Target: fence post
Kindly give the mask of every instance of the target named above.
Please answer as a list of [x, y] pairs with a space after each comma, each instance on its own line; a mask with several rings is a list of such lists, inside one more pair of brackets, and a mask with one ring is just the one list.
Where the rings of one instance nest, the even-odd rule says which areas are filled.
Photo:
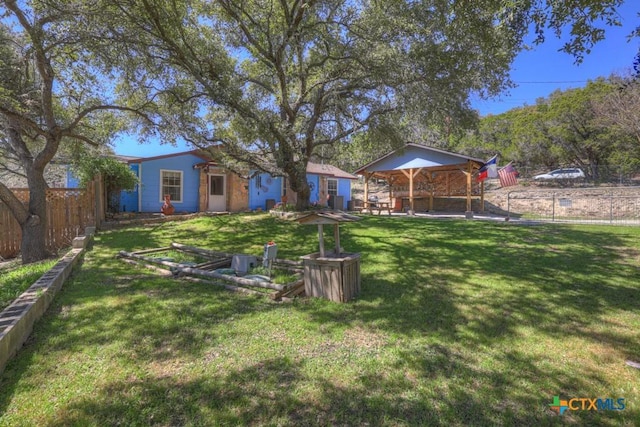
[[555, 220], [555, 206], [556, 194], [554, 191], [552, 194], [552, 222], [556, 221]]
[[613, 200], [614, 196], [612, 191], [610, 194], [610, 224], [614, 223], [613, 222]]
[[102, 179], [101, 174], [97, 174], [93, 181], [95, 206], [95, 221], [96, 229], [99, 229], [101, 225], [105, 218], [104, 200], [103, 196], [102, 185]]
[[510, 218], [510, 196], [512, 192], [510, 191], [507, 196], [507, 218]]

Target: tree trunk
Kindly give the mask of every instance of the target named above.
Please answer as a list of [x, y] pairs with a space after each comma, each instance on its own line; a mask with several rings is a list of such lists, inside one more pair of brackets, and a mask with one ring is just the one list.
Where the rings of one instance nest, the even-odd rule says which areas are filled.
[[296, 211], [303, 211], [308, 210], [310, 202], [310, 195], [311, 191], [305, 177], [304, 181], [302, 183], [302, 188], [297, 191], [296, 207]]
[[296, 203], [296, 211], [303, 211], [308, 210], [310, 203], [310, 199], [311, 191], [308, 184], [306, 171], [307, 163], [306, 161], [297, 161], [296, 163], [292, 162], [284, 166], [285, 171], [288, 175], [291, 189], [297, 194]]
[[20, 223], [22, 232], [21, 251], [23, 264], [26, 264], [39, 261], [46, 258], [48, 254], [45, 243], [47, 223], [46, 194], [47, 185], [42, 171], [35, 170], [28, 173], [29, 195], [29, 200], [28, 215], [25, 221]]
[[22, 263], [25, 264], [36, 262], [45, 259], [49, 255], [45, 247], [46, 225], [46, 217], [44, 220], [36, 215], [32, 215], [27, 222], [22, 227], [22, 238], [21, 245]]

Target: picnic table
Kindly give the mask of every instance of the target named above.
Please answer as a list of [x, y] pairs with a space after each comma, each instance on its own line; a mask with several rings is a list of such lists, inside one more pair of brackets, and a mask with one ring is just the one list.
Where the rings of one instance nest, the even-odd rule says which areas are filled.
[[368, 210], [370, 214], [373, 214], [373, 211], [376, 210], [378, 211], [378, 215], [380, 215], [382, 210], [386, 210], [389, 216], [391, 213], [390, 202], [381, 202], [377, 201], [375, 202], [363, 202], [363, 207]]

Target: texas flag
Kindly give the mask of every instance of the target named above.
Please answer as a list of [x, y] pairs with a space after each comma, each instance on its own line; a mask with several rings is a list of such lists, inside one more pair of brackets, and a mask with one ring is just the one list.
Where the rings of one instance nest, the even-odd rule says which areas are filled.
[[498, 178], [497, 165], [497, 155], [496, 155], [490, 159], [479, 169], [477, 177], [477, 182], [481, 182], [488, 178]]

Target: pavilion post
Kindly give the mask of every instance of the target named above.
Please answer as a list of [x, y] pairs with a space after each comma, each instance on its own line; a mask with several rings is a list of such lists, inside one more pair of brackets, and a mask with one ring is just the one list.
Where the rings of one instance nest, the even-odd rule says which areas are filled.
[[484, 213], [485, 209], [484, 188], [484, 181], [482, 181], [480, 185], [481, 195], [480, 211], [483, 213]]
[[365, 177], [364, 188], [364, 197], [363, 206], [365, 207], [369, 206], [367, 205], [369, 198], [368, 200], [369, 188], [369, 184], [368, 186], [370, 176], [372, 176], [370, 174], [365, 172], [364, 177]]
[[468, 169], [466, 173], [467, 187], [466, 191], [467, 195], [467, 200], [466, 202], [467, 208], [464, 216], [468, 219], [473, 218], [472, 205], [471, 195], [472, 183], [472, 161], [467, 161]]
[[430, 181], [430, 185], [429, 204], [429, 211], [432, 212], [434, 208], [435, 187], [435, 185], [434, 181], [435, 181], [433, 172], [429, 174]]
[[393, 193], [392, 188], [394, 180], [395, 181], [394, 177], [390, 176], [387, 178], [387, 182], [389, 187], [389, 202], [391, 207], [391, 203], [393, 203]]
[[410, 206], [411, 214], [415, 214], [414, 201], [414, 183], [413, 181], [414, 175], [413, 171], [415, 170], [411, 167], [409, 174], [409, 194]]

